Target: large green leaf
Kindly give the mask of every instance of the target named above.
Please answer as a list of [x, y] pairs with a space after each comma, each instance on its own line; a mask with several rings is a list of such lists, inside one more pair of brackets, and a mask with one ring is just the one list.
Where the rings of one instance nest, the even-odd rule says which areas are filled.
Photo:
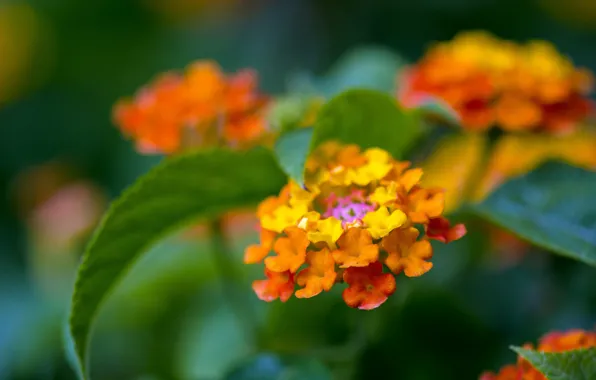
[[511, 347], [511, 349], [527, 360], [537, 369], [546, 376], [547, 380], [589, 380], [596, 379], [596, 348], [580, 349], [562, 352], [540, 352], [519, 347]]
[[315, 123], [311, 149], [328, 140], [338, 140], [345, 143], [359, 144], [362, 148], [377, 147], [387, 150], [396, 158], [401, 158], [405, 152], [421, 134], [421, 125], [416, 115], [401, 108], [393, 97], [384, 93], [372, 90], [362, 89], [352, 89], [342, 93], [332, 99], [322, 107]]
[[256, 204], [267, 196], [277, 193], [287, 178], [279, 169], [270, 151], [260, 148], [245, 153], [222, 150], [215, 150], [191, 153], [166, 160], [141, 178], [113, 203], [96, 231], [87, 248], [80, 266], [73, 296], [70, 318], [70, 330], [82, 372], [87, 374], [86, 361], [90, 329], [103, 300], [118, 281], [144, 252], [157, 240], [173, 230], [200, 218], [210, 218], [232, 209]]
[[274, 149], [279, 163], [282, 168], [289, 176], [300, 184], [303, 184], [304, 166], [309, 152], [308, 152], [313, 133], [313, 128], [303, 128], [286, 133], [281, 136], [276, 143]]
[[498, 189], [482, 202], [471, 207], [472, 211], [494, 223], [535, 244], [565, 256], [596, 266], [596, 203], [593, 198], [596, 191], [596, 173], [573, 167], [561, 163], [549, 162], [526, 176], [512, 180]]

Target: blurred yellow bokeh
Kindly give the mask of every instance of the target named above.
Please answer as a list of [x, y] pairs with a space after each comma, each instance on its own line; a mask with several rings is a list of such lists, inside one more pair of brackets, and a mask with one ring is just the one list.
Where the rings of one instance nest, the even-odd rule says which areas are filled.
[[422, 180], [423, 185], [429, 187], [440, 187], [445, 189], [445, 212], [449, 213], [457, 209], [465, 199], [466, 195], [470, 190], [469, 188], [482, 166], [487, 145], [486, 136], [476, 133], [467, 133], [450, 136], [442, 140], [435, 149], [432, 155], [424, 162], [423, 167], [424, 174]]
[[216, 2], [207, 0], [143, 0], [145, 6], [166, 20], [171, 21], [183, 21], [192, 17], [221, 10], [224, 11], [229, 10], [240, 2], [237, 0], [220, 0]]
[[537, 3], [553, 17], [560, 21], [562, 21], [577, 27], [578, 26], [592, 28], [596, 27], [596, 2], [591, 0], [569, 0], [565, 1], [557, 0], [541, 0]]
[[53, 60], [54, 42], [51, 29], [40, 13], [30, 6], [25, 4], [0, 4], [0, 105], [19, 96], [32, 87], [40, 83], [47, 75]]

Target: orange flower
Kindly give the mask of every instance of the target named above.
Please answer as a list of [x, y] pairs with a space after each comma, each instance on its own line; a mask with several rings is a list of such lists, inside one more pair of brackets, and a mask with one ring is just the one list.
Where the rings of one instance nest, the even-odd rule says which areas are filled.
[[[593, 89], [593, 75], [585, 69], [578, 69], [548, 42], [534, 41], [522, 44], [501, 40], [485, 32], [467, 32], [458, 35], [451, 41], [435, 44], [417, 64], [407, 69], [402, 76], [398, 96], [405, 105], [414, 106], [435, 99], [449, 106], [459, 115], [463, 129], [468, 132], [485, 132], [493, 126], [507, 132], [490, 145], [484, 143], [492, 138], [485, 133], [466, 133], [450, 137], [442, 143], [424, 166], [426, 175], [421, 183], [430, 187], [439, 186], [447, 191], [446, 208], [438, 213], [449, 213], [466, 201], [479, 202], [507, 180], [527, 173], [550, 159], [561, 160], [590, 169], [596, 169], [596, 136], [584, 124], [593, 114], [594, 108], [589, 96]], [[429, 238], [447, 241], [457, 238], [464, 231], [458, 226], [452, 228], [436, 215], [428, 213], [434, 208], [430, 195], [413, 201], [408, 210], [409, 216], [414, 221], [432, 220], [425, 227]]]
[[[269, 253], [273, 247], [273, 244], [277, 236], [276, 232], [265, 229], [261, 227], [260, 230], [260, 244], [255, 244], [251, 245], [245, 250], [244, 261], [245, 263], [249, 264], [261, 262]], [[267, 215], [271, 215], [276, 208], [283, 204], [283, 197], [277, 197], [271, 196], [262, 201], [257, 209], [256, 215], [259, 219]]]
[[522, 375], [523, 377], [523, 371], [515, 365], [508, 365], [503, 367], [498, 374], [496, 374], [489, 372], [484, 373], [480, 376], [479, 380], [523, 380]]
[[529, 129], [540, 123], [542, 115], [540, 107], [534, 102], [521, 95], [515, 94], [503, 94], [495, 105], [495, 116], [501, 123], [502, 128], [509, 131], [515, 131]]
[[[397, 274], [403, 271], [410, 277], [422, 275], [431, 269], [432, 248], [428, 241], [431, 236], [420, 236], [416, 228], [436, 234], [441, 241], [448, 242], [461, 237], [466, 231], [462, 224], [450, 229], [448, 220], [442, 218], [444, 193], [436, 189], [427, 190], [420, 186], [421, 169], [408, 169], [409, 163], [396, 161], [385, 151], [373, 147], [363, 152], [355, 145], [342, 146], [337, 143], [327, 143], [316, 149], [306, 162], [305, 186], [291, 182], [281, 190], [279, 197], [272, 197], [263, 201], [257, 212], [261, 230], [261, 244], [248, 247], [245, 252], [245, 263], [264, 262], [268, 272], [298, 273], [296, 279], [299, 286], [304, 287], [296, 292], [297, 298], [309, 298], [332, 288], [336, 282], [348, 282], [349, 287], [344, 293], [344, 299], [349, 306], [367, 309], [379, 307], [395, 289], [395, 280], [392, 273], [383, 274], [383, 263]], [[448, 227], [446, 231], [438, 227], [428, 228], [437, 218]], [[277, 255], [267, 257], [272, 246]]]
[[282, 302], [286, 302], [290, 298], [294, 291], [294, 287], [293, 274], [289, 272], [278, 273], [267, 270], [265, 270], [266, 280], [258, 280], [254, 281], [252, 286], [259, 299], [270, 302], [279, 298]]
[[530, 248], [530, 244], [508, 231], [499, 227], [494, 226], [490, 226], [488, 232], [489, 243], [496, 253], [499, 264], [504, 267], [516, 264], [520, 261]]
[[340, 264], [340, 268], [359, 267], [365, 267], [372, 263], [377, 261], [379, 249], [378, 245], [372, 243], [372, 239], [370, 233], [367, 231], [362, 229], [352, 228], [345, 232], [338, 241], [340, 249], [333, 252], [333, 258], [336, 263]]
[[190, 65], [184, 74], [171, 73], [160, 76], [155, 82], [139, 91], [133, 99], [122, 100], [117, 103], [114, 109], [114, 120], [123, 133], [135, 140], [138, 149], [145, 153], [163, 153], [170, 154], [178, 152], [182, 149], [215, 145], [225, 145], [233, 147], [241, 147], [262, 142], [267, 132], [264, 115], [268, 102], [267, 98], [257, 92], [256, 74], [248, 69], [229, 76], [224, 74], [216, 63], [209, 61], [199, 61]]
[[592, 104], [587, 95], [591, 92], [593, 85], [592, 76], [587, 70], [575, 68], [570, 60], [562, 55], [548, 42], [533, 41], [523, 45], [498, 39], [485, 32], [466, 32], [455, 37], [452, 41], [434, 45], [417, 64], [405, 71], [401, 79], [399, 97], [404, 104], [411, 106], [428, 96], [438, 97], [449, 104], [461, 117], [464, 128], [471, 130], [485, 130], [495, 125], [509, 131], [544, 130], [550, 132], [562, 132], [572, 130], [592, 112]]
[[444, 193], [442, 189], [437, 188], [429, 189], [415, 188], [412, 192], [409, 198], [409, 210], [408, 214], [412, 221], [419, 223], [427, 223], [430, 219], [438, 217], [444, 212]]
[[324, 290], [328, 292], [336, 281], [335, 263], [328, 249], [325, 248], [319, 251], [308, 251], [306, 260], [309, 267], [301, 271], [297, 277], [297, 282], [299, 286], [303, 286], [305, 288], [296, 291], [296, 297], [301, 298], [309, 298], [317, 295]]
[[558, 352], [581, 348], [596, 347], [596, 332], [589, 332], [579, 329], [575, 329], [564, 332], [552, 332], [542, 337], [539, 342], [538, 350], [545, 352]]
[[[540, 341], [536, 350], [542, 352], [562, 352], [584, 348], [596, 347], [596, 332], [577, 329], [564, 332], [552, 332], [544, 336]], [[547, 380], [547, 378], [527, 361], [520, 356], [516, 364], [503, 367], [497, 374], [490, 372], [483, 373], [478, 380]], [[533, 349], [532, 344], [526, 344], [523, 348]]]
[[301, 265], [305, 262], [306, 252], [309, 242], [304, 231], [296, 227], [287, 227], [284, 232], [288, 237], [283, 237], [276, 240], [273, 248], [277, 255], [273, 257], [267, 257], [265, 260], [265, 264], [268, 269], [273, 272], [283, 272], [288, 271], [295, 273]]
[[344, 281], [350, 286], [343, 291], [343, 298], [348, 306], [365, 310], [370, 310], [376, 308], [385, 302], [390, 295], [395, 291], [396, 287], [395, 279], [391, 273], [383, 273], [383, 265], [379, 262], [375, 262], [366, 267], [353, 267], [346, 270], [343, 275]]
[[388, 253], [385, 263], [395, 275], [404, 272], [407, 277], [418, 277], [429, 271], [433, 265], [431, 262], [425, 261], [432, 258], [433, 253], [432, 248], [428, 240], [416, 241], [419, 234], [417, 228], [409, 228], [405, 229], [397, 229], [383, 239], [382, 246]]
[[276, 237], [278, 233], [261, 228], [260, 235], [260, 244], [251, 245], [245, 250], [244, 261], [245, 263], [250, 264], [257, 263], [261, 261], [268, 255], [272, 248]]

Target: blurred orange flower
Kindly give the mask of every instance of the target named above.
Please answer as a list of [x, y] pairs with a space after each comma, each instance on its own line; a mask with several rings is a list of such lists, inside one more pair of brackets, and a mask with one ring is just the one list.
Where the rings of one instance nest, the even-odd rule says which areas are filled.
[[[417, 64], [407, 69], [401, 77], [401, 85], [398, 96], [407, 106], [415, 106], [422, 100], [435, 97], [445, 102], [459, 114], [465, 133], [449, 136], [442, 140], [422, 166], [425, 172], [422, 185], [445, 189], [445, 214], [455, 211], [464, 201], [481, 202], [495, 189], [510, 179], [530, 172], [549, 159], [556, 159], [590, 170], [596, 170], [596, 133], [585, 123], [593, 113], [593, 105], [588, 96], [593, 90], [593, 75], [586, 70], [574, 67], [571, 61], [560, 54], [551, 44], [541, 41], [533, 41], [523, 45], [499, 39], [485, 32], [475, 31], [458, 34], [452, 41], [435, 44]], [[457, 237], [460, 233], [440, 218], [434, 218], [427, 226], [426, 235], [446, 241]], [[513, 243], [519, 259], [529, 245], [513, 237], [505, 239], [500, 232], [497, 239], [493, 239], [496, 246], [510, 249]], [[507, 132], [490, 145], [490, 139], [486, 131], [494, 125]], [[418, 200], [412, 211], [416, 212], [432, 205], [432, 197], [427, 195]]]
[[418, 63], [406, 70], [400, 79], [399, 99], [406, 105], [411, 105], [425, 95], [435, 96], [445, 101], [461, 115], [463, 128], [470, 130], [486, 130], [494, 125], [508, 131], [544, 130], [550, 132], [570, 132], [593, 111], [593, 105], [587, 96], [593, 90], [593, 77], [589, 71], [576, 68], [569, 59], [561, 55], [550, 43], [543, 41], [532, 41], [523, 45], [500, 39], [480, 30], [458, 34], [452, 41], [439, 43], [432, 47]]
[[[540, 340], [538, 345], [535, 350], [542, 352], [561, 352], [579, 349], [583, 348], [596, 347], [596, 332], [577, 329], [564, 332], [552, 332], [546, 335]], [[548, 379], [521, 356], [515, 365], [508, 365], [502, 368], [498, 373], [486, 372], [480, 376], [479, 380], [546, 380]], [[534, 349], [532, 344], [526, 344], [523, 348]]]
[[20, 173], [14, 180], [14, 193], [19, 211], [28, 228], [33, 248], [40, 253], [69, 254], [78, 247], [97, 224], [106, 207], [107, 199], [102, 189], [90, 181], [77, 178], [74, 168], [56, 161], [52, 161], [28, 169]]
[[[349, 284], [343, 295], [344, 301], [351, 307], [368, 310], [380, 306], [395, 289], [395, 276], [403, 271], [409, 277], [419, 276], [431, 269], [432, 248], [428, 240], [432, 238], [445, 242], [455, 240], [465, 235], [465, 227], [461, 224], [451, 227], [446, 219], [442, 218], [443, 200], [440, 189], [423, 189], [419, 184], [423, 172], [419, 169], [408, 169], [409, 163], [396, 161], [386, 152], [375, 147], [362, 152], [356, 145], [344, 146], [331, 142], [320, 146], [307, 161], [304, 187], [292, 181], [281, 191], [280, 196], [264, 200], [259, 209], [261, 244], [248, 247], [245, 254], [245, 263], [265, 262], [267, 280], [256, 281], [253, 286], [259, 298], [270, 301], [279, 297], [283, 302], [289, 298], [286, 292], [293, 293], [293, 284], [285, 280], [277, 281], [276, 273], [296, 275], [296, 283], [302, 288], [296, 291], [296, 298], [309, 298], [329, 289], [338, 281]], [[417, 227], [428, 232], [420, 237]], [[273, 247], [276, 255], [267, 257]]]
[[225, 75], [216, 63], [209, 61], [199, 61], [190, 65], [184, 74], [174, 73], [163, 74], [150, 85], [140, 90], [133, 98], [119, 101], [114, 108], [114, 120], [124, 134], [132, 138], [136, 143], [138, 150], [144, 153], [160, 153], [171, 154], [187, 148], [222, 145], [240, 148], [261, 142], [267, 131], [265, 113], [269, 100], [257, 91], [257, 77], [253, 71], [245, 70], [229, 76]]

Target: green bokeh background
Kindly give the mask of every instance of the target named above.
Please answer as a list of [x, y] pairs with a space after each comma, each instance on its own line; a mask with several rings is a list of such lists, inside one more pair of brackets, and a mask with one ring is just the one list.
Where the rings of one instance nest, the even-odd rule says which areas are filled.
[[[162, 158], [138, 155], [110, 121], [112, 104], [120, 97], [129, 95], [159, 72], [182, 68], [195, 59], [216, 59], [227, 72], [250, 66], [258, 71], [262, 88], [270, 94], [283, 94], [293, 74], [300, 72], [323, 74], [348, 48], [379, 44], [413, 62], [432, 41], [449, 39], [460, 30], [487, 29], [502, 37], [521, 41], [537, 38], [551, 40], [577, 64], [596, 70], [596, 10], [579, 12], [571, 1], [564, 12], [553, 1], [509, 0], [434, 0], [396, 1], [268, 0], [208, 2], [192, 11], [167, 13], [168, 0], [33, 0], [26, 2], [0, 0], [0, 9], [17, 4], [29, 4], [43, 28], [16, 95], [0, 104], [0, 181], [5, 192], [0, 207], [0, 379], [74, 379], [60, 343], [69, 288], [51, 298], [41, 291], [30, 266], [32, 254], [27, 227], [17, 205], [14, 182], [20, 172], [56, 159], [72, 168], [77, 177], [95, 182], [111, 199]], [[260, 276], [260, 268], [241, 265], [242, 248], [257, 237], [244, 231], [233, 239], [240, 276], [236, 280], [258, 319], [267, 326], [259, 349], [244, 335], [242, 318], [223, 297], [220, 278], [206, 243], [171, 237], [147, 254], [104, 307], [93, 339], [91, 369], [93, 380], [221, 379], [268, 378], [265, 374], [254, 376], [255, 368], [287, 378], [390, 379], [474, 379], [485, 369], [493, 370], [516, 358], [506, 347], [534, 340], [551, 329], [592, 328], [596, 320], [596, 277], [591, 267], [533, 249], [515, 266], [499, 266], [485, 236], [487, 225], [470, 219], [468, 238], [447, 246], [436, 245], [435, 269], [418, 279], [398, 278], [398, 291], [383, 307], [373, 312], [352, 311], [343, 304], [338, 290], [307, 300], [292, 299], [287, 303], [261, 303], [250, 291], [250, 281]], [[55, 269], [55, 281], [70, 281], [69, 275]], [[266, 352], [270, 355], [251, 362], [252, 355]], [[10, 36], [19, 43], [25, 31]]]

